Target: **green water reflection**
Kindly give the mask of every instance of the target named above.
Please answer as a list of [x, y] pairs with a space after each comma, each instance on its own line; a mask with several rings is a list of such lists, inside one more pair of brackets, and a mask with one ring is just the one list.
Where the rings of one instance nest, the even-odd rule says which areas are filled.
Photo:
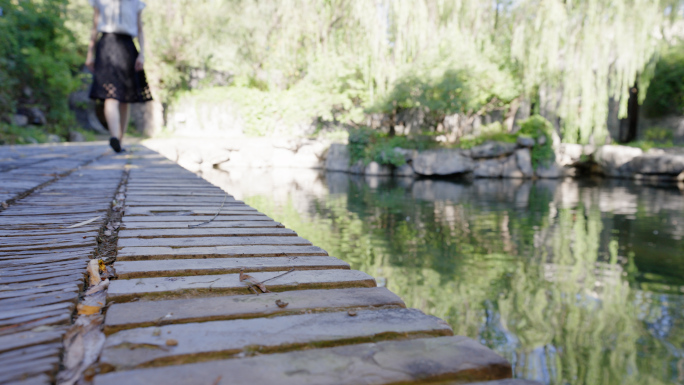
[[[320, 174], [284, 184], [282, 174], [268, 184], [268, 176], [224, 179], [223, 183], [249, 203], [360, 270], [368, 272], [405, 300], [407, 305], [447, 320], [457, 334], [470, 336], [497, 351], [513, 363], [516, 377], [534, 379], [550, 384], [684, 384], [684, 202], [680, 190], [647, 188], [619, 181], [545, 181], [535, 182], [480, 180], [474, 182], [381, 180], [356, 178], [341, 174]], [[267, 191], [252, 191], [245, 183], [262, 183]]]

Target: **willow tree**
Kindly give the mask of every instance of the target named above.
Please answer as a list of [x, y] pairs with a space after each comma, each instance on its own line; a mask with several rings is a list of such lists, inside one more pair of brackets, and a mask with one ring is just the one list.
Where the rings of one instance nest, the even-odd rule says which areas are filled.
[[[149, 47], [150, 78], [162, 90], [182, 89], [192, 69], [201, 68], [230, 72], [238, 78], [249, 78], [248, 84], [266, 88], [288, 89], [303, 84], [313, 85], [328, 93], [348, 93], [348, 99], [365, 108], [388, 96], [401, 79], [412, 76], [426, 83], [435, 82], [446, 73], [458, 72], [467, 91], [461, 104], [454, 104], [461, 111], [443, 111], [469, 114], [487, 113], [487, 108], [507, 109], [512, 114], [520, 100], [535, 100], [543, 115], [560, 124], [565, 141], [602, 143], [607, 134], [606, 125], [609, 100], [619, 101], [621, 117], [625, 115], [629, 89], [638, 79], [643, 90], [649, 81], [645, 70], [656, 54], [663, 30], [680, 15], [679, 0], [285, 0], [274, 2], [252, 0], [149, 0], [145, 16]], [[453, 98], [453, 93], [435, 96]], [[69, 0], [82, 5], [86, 0]]]
[[[662, 32], [678, 9], [675, 2], [663, 2], [648, 0], [528, 0], [520, 2], [510, 13], [515, 23], [513, 30], [512, 57], [519, 63], [526, 96], [542, 96], [542, 107], [561, 119], [565, 141], [587, 143], [592, 137], [597, 144], [601, 144], [607, 135], [606, 124], [608, 113], [609, 98], [620, 100], [619, 117], [626, 117], [629, 88], [634, 85], [656, 53]], [[647, 86], [649, 76], [641, 76], [642, 86]]]

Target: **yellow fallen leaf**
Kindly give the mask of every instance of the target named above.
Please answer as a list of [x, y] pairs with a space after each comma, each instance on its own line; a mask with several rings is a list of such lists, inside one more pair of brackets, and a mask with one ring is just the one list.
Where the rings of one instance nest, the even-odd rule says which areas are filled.
[[81, 304], [80, 303], [77, 307], [78, 313], [80, 315], [89, 315], [98, 314], [100, 311], [101, 307], [99, 306], [92, 306]]
[[101, 272], [105, 272], [106, 270], [106, 266], [103, 260], [102, 259], [98, 259], [98, 263], [99, 271]]

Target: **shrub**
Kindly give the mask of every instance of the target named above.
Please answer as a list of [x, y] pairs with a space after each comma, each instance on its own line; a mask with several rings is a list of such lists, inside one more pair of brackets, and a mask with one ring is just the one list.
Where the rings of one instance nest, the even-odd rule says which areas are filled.
[[[63, 16], [68, 0], [34, 1], [20, 0], [16, 1], [0, 0], [0, 7], [3, 11], [0, 21], [0, 30], [3, 31], [0, 40], [0, 115], [8, 115], [14, 113], [18, 102], [45, 107], [46, 116], [54, 131], [62, 126], [73, 121], [68, 106], [68, 95], [80, 85], [75, 71], [82, 62], [82, 57], [76, 52], [73, 35], [64, 26]], [[28, 86], [32, 91], [32, 95], [27, 95], [22, 91]]]
[[660, 117], [671, 114], [684, 114], [684, 45], [679, 44], [664, 51], [655, 68], [653, 77], [649, 85], [643, 106], [645, 115], [649, 117]]
[[[534, 115], [524, 121], [520, 122], [521, 129], [517, 133], [518, 136], [522, 135], [532, 137], [537, 141], [537, 145], [533, 147], [531, 152], [532, 164], [535, 169], [540, 166], [548, 165], [555, 160], [555, 154], [552, 147], [552, 142], [554, 127], [547, 119], [539, 115]], [[540, 140], [543, 137], [545, 141], [544, 145], [539, 145]]]
[[422, 140], [410, 139], [405, 136], [389, 136], [366, 127], [349, 130], [348, 145], [350, 156], [350, 164], [354, 164], [360, 160], [366, 165], [373, 161], [383, 165], [389, 165], [397, 167], [404, 165], [406, 162], [404, 156], [394, 150], [395, 148], [414, 149], [422, 150], [434, 146], [434, 142], [426, 140]]

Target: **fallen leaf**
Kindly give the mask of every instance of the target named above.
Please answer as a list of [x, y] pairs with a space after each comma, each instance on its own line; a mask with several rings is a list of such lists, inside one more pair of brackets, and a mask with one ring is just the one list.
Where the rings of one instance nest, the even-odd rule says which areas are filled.
[[98, 259], [98, 263], [99, 271], [101, 272], [105, 272], [106, 270], [106, 266], [103, 260], [104, 259]]
[[101, 330], [101, 326], [103, 322], [103, 317], [99, 315], [95, 315], [87, 316], [83, 315], [78, 317], [74, 324], [66, 334], [63, 340], [64, 346], [64, 358], [63, 360], [64, 370], [59, 372], [57, 382], [61, 385], [73, 385], [81, 379], [83, 372], [93, 364], [98, 358], [104, 344], [105, 337]]
[[101, 278], [99, 272], [99, 261], [95, 259], [91, 259], [88, 264], [87, 271], [89, 275], [89, 280], [90, 286], [95, 286], [99, 284], [101, 282]]
[[276, 305], [281, 308], [285, 308], [289, 303], [281, 301], [280, 299], [279, 299], [275, 301]]
[[100, 312], [101, 306], [91, 306], [82, 304], [78, 304], [77, 308], [79, 316], [80, 315], [90, 315], [97, 314]]
[[178, 345], [178, 341], [174, 339], [167, 339], [166, 341], [166, 345], [169, 346], [176, 346]]
[[212, 385], [218, 385], [220, 382], [222, 378], [222, 376], [219, 376], [214, 382]]
[[68, 228], [75, 228], [83, 226], [93, 222], [101, 218], [101, 216], [99, 216], [89, 220], [81, 222], [71, 226], [65, 227]]
[[263, 293], [269, 293], [269, 292], [264, 284], [253, 277], [247, 274], [244, 274], [244, 269], [241, 269], [240, 272], [239, 278], [240, 282], [246, 282], [250, 287], [255, 286], [260, 289]]
[[106, 279], [101, 281], [98, 285], [90, 287], [85, 293], [85, 295], [91, 295], [106, 289], [110, 283], [109, 279]]
[[350, 310], [347, 312], [349, 316], [357, 316], [357, 312], [354, 310]]

